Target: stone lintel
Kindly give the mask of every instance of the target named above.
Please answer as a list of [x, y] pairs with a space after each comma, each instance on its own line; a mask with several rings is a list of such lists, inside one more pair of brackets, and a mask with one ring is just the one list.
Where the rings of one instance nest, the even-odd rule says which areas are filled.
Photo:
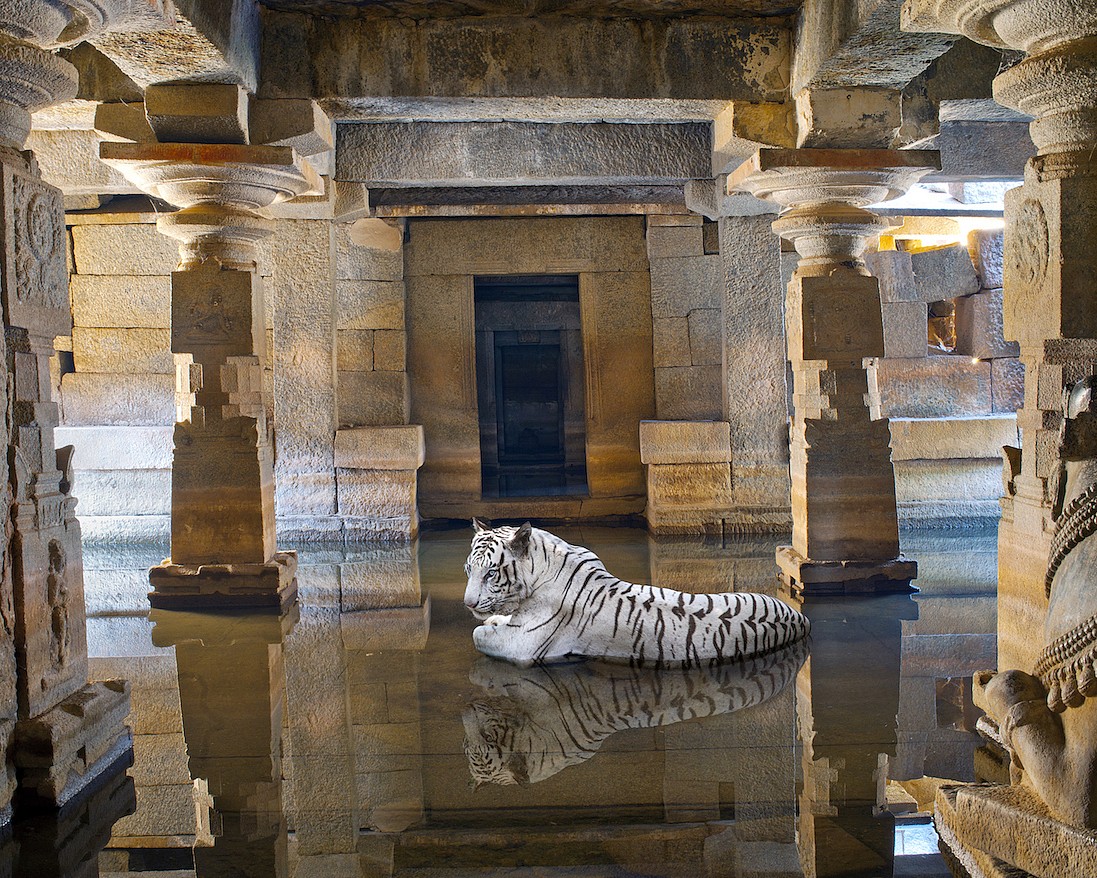
[[[682, 184], [666, 185], [607, 186], [597, 185], [569, 186], [524, 186], [415, 187], [372, 189], [368, 191], [369, 211], [377, 217], [488, 216], [605, 215], [634, 214], [685, 214]], [[336, 186], [362, 185], [342, 183]]]
[[186, 82], [180, 83], [150, 85], [145, 92], [145, 110], [148, 121], [160, 142], [245, 144], [249, 142], [248, 117], [248, 93], [237, 84]]
[[1014, 413], [990, 416], [930, 418], [890, 418], [889, 423], [892, 436], [892, 461], [919, 460], [978, 459], [996, 459], [1001, 457], [1003, 446], [1016, 446], [1018, 442], [1017, 418]]
[[850, 560], [846, 561], [813, 561], [803, 556], [790, 546], [782, 546], [777, 548], [776, 557], [780, 580], [798, 597], [859, 594], [902, 593], [917, 591], [909, 584], [917, 575], [918, 563], [901, 555], [896, 558], [877, 561]]
[[783, 19], [673, 18], [646, 20], [513, 16], [501, 27], [499, 18], [424, 19], [325, 17], [269, 12], [264, 17], [261, 97], [344, 99], [400, 96], [405, 99], [458, 97], [462, 100], [484, 98], [660, 98], [664, 99], [780, 101], [786, 88], [791, 34]]
[[334, 460], [336, 468], [375, 470], [415, 470], [423, 465], [426, 456], [422, 425], [360, 427], [339, 429], [335, 435]]
[[730, 434], [730, 423], [723, 421], [665, 421], [641, 420], [640, 425], [640, 441], [641, 463], [649, 464], [728, 463], [731, 459]]
[[297, 567], [296, 551], [276, 552], [271, 561], [263, 564], [217, 564], [191, 565], [173, 564], [170, 559], [150, 569], [149, 577], [153, 590], [149, 595], [151, 607], [163, 609], [242, 608], [278, 608], [283, 611], [295, 602], [297, 593], [296, 571]]
[[659, 123], [623, 126], [615, 123], [420, 122], [412, 123], [352, 123], [337, 126], [336, 180], [363, 182], [379, 186], [459, 186], [475, 182], [481, 185], [619, 185], [671, 183], [710, 175], [711, 127], [708, 123]]

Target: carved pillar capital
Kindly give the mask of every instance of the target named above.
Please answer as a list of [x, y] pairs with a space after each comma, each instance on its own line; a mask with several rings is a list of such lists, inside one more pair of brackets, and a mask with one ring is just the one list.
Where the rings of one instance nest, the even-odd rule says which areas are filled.
[[934, 167], [939, 167], [939, 154], [933, 151], [854, 150], [806, 149], [796, 150], [762, 149], [728, 178], [728, 191], [742, 191], [779, 205], [782, 213], [773, 226], [774, 231], [794, 244], [801, 259], [800, 272], [843, 265], [867, 275], [861, 258], [869, 241], [894, 225], [864, 208], [899, 197]]
[[158, 230], [180, 242], [181, 267], [188, 268], [212, 258], [226, 267], [243, 268], [255, 267], [255, 244], [271, 232], [271, 220], [262, 213], [268, 206], [300, 195], [322, 193], [322, 183], [313, 169], [290, 147], [225, 144], [139, 143], [103, 142], [100, 147], [102, 160], [113, 166], [144, 191], [181, 208], [178, 212], [158, 219]]
[[905, 30], [956, 33], [987, 45], [1024, 51], [1028, 57], [998, 75], [993, 83], [995, 100], [1034, 117], [1030, 132], [1041, 156], [1058, 153], [1089, 152], [1097, 135], [1097, 20], [1091, 4], [1069, 0], [906, 0], [903, 11], [903, 26]]

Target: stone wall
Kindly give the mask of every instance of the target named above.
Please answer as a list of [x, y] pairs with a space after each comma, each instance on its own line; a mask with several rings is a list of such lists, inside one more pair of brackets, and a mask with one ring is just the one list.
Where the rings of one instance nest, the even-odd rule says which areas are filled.
[[[425, 428], [426, 460], [420, 475], [419, 500], [423, 517], [516, 516], [575, 518], [639, 513], [643, 508], [644, 480], [639, 447], [639, 422], [655, 414], [650, 279], [641, 217], [560, 217], [527, 219], [411, 220], [405, 254], [411, 419]], [[481, 464], [474, 347], [475, 335], [473, 281], [476, 275], [519, 275], [524, 274], [578, 274], [586, 380], [586, 456], [589, 497], [539, 501], [525, 499], [481, 501]]]
[[[998, 518], [1001, 493], [1002, 445], [1017, 443], [1015, 412], [1022, 402], [1023, 370], [1016, 356], [1016, 347], [1002, 338], [1002, 234], [1000, 230], [974, 230], [963, 243], [940, 246], [919, 246], [919, 219], [910, 219], [898, 232], [900, 249], [882, 250], [867, 257], [871, 270], [880, 280], [884, 333], [884, 357], [877, 361], [874, 371], [879, 410], [892, 420], [892, 443], [900, 518], [908, 523], [950, 525]], [[957, 223], [939, 217], [920, 220], [928, 231], [960, 233]]]

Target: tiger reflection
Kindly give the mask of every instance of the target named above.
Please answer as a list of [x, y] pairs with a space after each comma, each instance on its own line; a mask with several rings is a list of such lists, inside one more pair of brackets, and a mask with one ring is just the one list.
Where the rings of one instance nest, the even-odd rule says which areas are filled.
[[656, 727], [725, 713], [760, 704], [781, 692], [795, 677], [807, 654], [807, 645], [802, 640], [782, 650], [742, 662], [688, 670], [640, 668], [594, 661], [567, 665], [521, 667], [488, 658], [478, 660], [470, 673], [470, 680], [488, 695], [471, 701], [463, 713], [464, 749], [474, 784], [523, 785], [541, 782], [567, 767], [588, 760], [611, 734], [624, 729]]

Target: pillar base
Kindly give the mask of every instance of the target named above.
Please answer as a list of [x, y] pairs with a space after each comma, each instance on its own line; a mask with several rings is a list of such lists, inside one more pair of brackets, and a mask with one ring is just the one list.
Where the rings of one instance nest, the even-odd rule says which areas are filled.
[[909, 584], [917, 575], [917, 562], [903, 557], [885, 560], [814, 561], [803, 556], [790, 546], [780, 546], [776, 553], [776, 561], [780, 569], [778, 575], [783, 584], [797, 597], [828, 595], [897, 593], [909, 593], [918, 590]]
[[1019, 875], [1053, 878], [1064, 875], [1064, 864], [1068, 864], [1071, 875], [1097, 875], [1097, 833], [1072, 827], [1057, 821], [1038, 797], [1023, 786], [975, 785], [943, 786], [937, 793], [934, 820], [942, 849], [955, 873], [957, 863], [971, 878], [1015, 878]]
[[102, 778], [132, 764], [132, 733], [124, 722], [130, 711], [130, 687], [127, 681], [109, 681], [88, 684], [40, 716], [16, 723], [14, 758], [19, 784], [17, 795], [20, 809], [59, 808], [72, 801]]
[[172, 563], [170, 558], [148, 572], [153, 591], [148, 594], [151, 607], [166, 609], [218, 609], [276, 607], [283, 611], [295, 602], [297, 594], [296, 570], [297, 566], [296, 551], [276, 552], [271, 561], [261, 564], [214, 564], [192, 565]]

